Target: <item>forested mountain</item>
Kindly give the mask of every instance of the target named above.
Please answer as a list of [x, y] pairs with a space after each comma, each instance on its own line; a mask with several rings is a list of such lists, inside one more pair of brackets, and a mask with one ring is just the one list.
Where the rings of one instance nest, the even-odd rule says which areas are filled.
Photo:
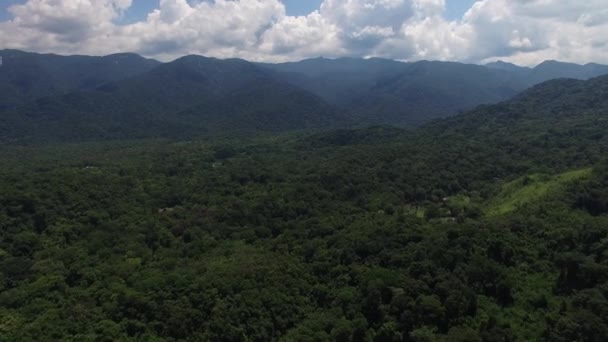
[[510, 72], [515, 73], [519, 75], [531, 72], [531, 68], [527, 67], [523, 67], [516, 65], [515, 64], [502, 61], [498, 61], [485, 64], [486, 68], [496, 69]]
[[[608, 76], [585, 81], [559, 80], [543, 83], [504, 103], [482, 106], [463, 115], [437, 120], [415, 130], [381, 127], [251, 138], [213, 139], [174, 143], [158, 140], [77, 144], [40, 147], [3, 146], [0, 150], [0, 310], [2, 338], [11, 341], [70, 340], [249, 341], [603, 341], [608, 331]], [[189, 58], [156, 70], [153, 76], [166, 83], [181, 74], [192, 88], [229, 94], [241, 84], [223, 83], [226, 68], [216, 68], [221, 61]], [[229, 67], [255, 84], [267, 74], [241, 61], [232, 61]], [[109, 95], [144, 86], [152, 75], [95, 91]], [[256, 101], [242, 100], [234, 106], [253, 106]], [[190, 72], [205, 69], [205, 76]]]
[[260, 68], [243, 60], [222, 60], [197, 56], [187, 56], [170, 63], [163, 64], [149, 71], [127, 79], [106, 83], [90, 90], [74, 92], [65, 95], [42, 98], [11, 111], [6, 111], [1, 137], [5, 141], [74, 141], [156, 137], [176, 138], [253, 131], [260, 132], [329, 127], [341, 121], [323, 101], [314, 95], [277, 80]]
[[16, 50], [0, 50], [2, 61], [0, 68], [0, 111], [18, 106], [36, 99], [49, 96], [59, 95], [80, 90], [92, 89], [107, 82], [120, 80], [146, 72], [159, 65], [158, 61], [147, 59], [137, 55], [128, 53], [111, 55], [103, 57], [77, 56], [63, 56], [48, 54], [29, 53]]
[[[478, 138], [489, 139], [514, 139], [509, 136], [516, 132], [519, 138], [532, 138], [538, 140], [522, 142], [530, 146], [537, 146], [539, 150], [545, 149], [550, 141], [554, 143], [558, 142], [562, 136], [566, 141], [573, 138], [588, 139], [596, 139], [600, 141], [605, 137], [602, 131], [608, 120], [608, 75], [588, 80], [561, 79], [549, 81], [529, 89], [509, 101], [494, 105], [481, 106], [466, 114], [449, 118], [427, 126], [425, 129], [432, 130], [440, 127], [454, 133], [474, 139]], [[589, 140], [590, 148], [597, 148], [602, 147]], [[446, 134], [445, 130], [440, 133], [436, 131], [435, 134]], [[502, 144], [496, 140], [493, 144]]]
[[581, 65], [570, 63], [566, 63], [555, 61], [546, 61], [531, 70], [526, 79], [528, 85], [532, 85], [558, 78], [587, 79], [608, 74], [608, 66], [591, 63], [585, 65]]
[[491, 69], [480, 66], [455, 63], [421, 61], [414, 63], [405, 63], [381, 59], [360, 59], [346, 58], [333, 60], [320, 58], [293, 63], [266, 65], [264, 67], [281, 72], [285, 81], [316, 94], [365, 124], [418, 124], [437, 117], [448, 116], [483, 103], [494, 103], [508, 98], [524, 88], [505, 71]]
[[278, 72], [276, 76], [294, 85], [307, 90], [321, 97], [333, 105], [346, 106], [353, 101], [363, 96], [367, 96], [367, 92], [376, 85], [378, 79], [389, 77], [404, 72], [407, 64], [391, 60], [376, 58], [368, 59], [346, 58], [331, 59], [323, 58], [317, 58], [296, 62], [277, 64], [260, 64], [260, 66]]
[[356, 114], [358, 118], [364, 122], [372, 124], [420, 124], [435, 118], [449, 116], [485, 103], [495, 103], [509, 98], [523, 88], [507, 72], [492, 70], [481, 66], [456, 63], [422, 61], [410, 64], [403, 72], [380, 78], [365, 96], [361, 96], [349, 104], [347, 110]]
[[608, 66], [592, 63], [582, 65], [571, 63], [567, 63], [556, 61], [546, 61], [533, 68], [523, 67], [501, 61], [485, 64], [488, 68], [506, 71], [510, 73], [519, 80], [520, 84], [529, 87], [552, 79], [567, 78], [584, 80], [608, 74]]
[[403, 63], [390, 60], [345, 58], [332, 60], [320, 58], [291, 63], [263, 65], [264, 67], [283, 73], [283, 77], [286, 81], [316, 94], [367, 124], [419, 124], [438, 117], [450, 116], [481, 104], [495, 103], [509, 98], [530, 86], [552, 79], [563, 78], [587, 79], [608, 73], [608, 66], [596, 64], [580, 65], [551, 61], [545, 62], [534, 68], [520, 67], [510, 63], [496, 62], [481, 66], [459, 63], [422, 61], [413, 63]]
[[201, 136], [284, 131], [298, 129], [396, 124], [402, 126], [420, 125], [433, 119], [457, 114], [483, 104], [496, 103], [510, 98], [530, 86], [546, 80], [563, 77], [585, 79], [608, 73], [608, 67], [597, 64], [580, 65], [548, 61], [534, 68], [525, 68], [502, 62], [491, 63], [485, 66], [458, 63], [425, 61], [407, 63], [377, 58], [365, 59], [349, 58], [331, 59], [319, 58], [280, 64], [256, 64], [237, 59], [221, 60], [197, 56], [187, 56], [166, 64], [131, 54], [119, 54], [101, 57], [44, 55], [11, 50], [1, 50], [3, 60], [0, 71], [0, 142], [22, 143], [144, 138], [162, 137], [184, 139]]

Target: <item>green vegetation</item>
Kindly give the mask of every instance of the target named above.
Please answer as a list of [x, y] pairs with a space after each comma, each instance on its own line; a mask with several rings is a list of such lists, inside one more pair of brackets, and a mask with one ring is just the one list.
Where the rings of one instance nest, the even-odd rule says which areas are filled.
[[95, 141], [117, 139], [164, 138], [179, 139], [206, 136], [248, 135], [248, 134], [328, 127], [347, 123], [320, 99], [309, 93], [278, 81], [251, 63], [241, 60], [221, 60], [196, 56], [187, 56], [170, 63], [163, 64], [149, 71], [136, 76], [104, 84], [94, 89], [39, 99], [17, 108], [0, 112], [0, 142], [9, 142], [14, 144], [35, 143]]
[[[0, 173], [1, 281], [0, 310], [2, 335], [9, 341], [126, 339], [157, 340], [265, 341], [272, 340], [433, 340], [575, 340], [579, 335], [590, 342], [604, 333], [605, 321], [598, 306], [608, 302], [603, 291], [606, 264], [604, 244], [597, 244], [608, 237], [606, 210], [606, 166], [600, 163], [592, 169], [546, 179], [561, 184], [524, 207], [495, 218], [484, 218], [478, 207], [494, 200], [502, 187], [482, 168], [462, 160], [444, 145], [431, 150], [408, 133], [387, 139], [383, 129], [352, 131], [354, 138], [345, 138], [347, 131], [311, 136], [284, 136], [246, 141], [184, 142], [149, 141], [11, 148], [0, 151], [4, 166]], [[487, 164], [495, 167], [504, 156], [494, 154]], [[361, 141], [365, 143], [326, 145], [327, 141]], [[595, 320], [594, 326], [586, 327], [580, 316]], [[529, 159], [531, 169], [540, 161]], [[422, 165], [443, 172], [428, 172]]]
[[44, 55], [13, 50], [0, 50], [3, 64], [0, 68], [0, 143], [22, 144], [94, 141], [124, 139], [183, 139], [305, 130], [360, 127], [391, 124], [410, 127], [468, 110], [480, 104], [496, 103], [510, 98], [527, 87], [545, 80], [566, 77], [584, 79], [608, 73], [608, 66], [593, 64], [583, 66], [556, 62], [546, 62], [533, 69], [494, 63], [486, 66], [457, 63], [423, 61], [407, 63], [381, 59], [312, 59], [294, 63], [274, 64], [258, 64], [236, 59], [221, 60], [191, 55], [165, 64], [133, 54], [118, 54], [101, 57]]
[[541, 200], [543, 197], [563, 189], [564, 186], [573, 181], [589, 177], [593, 170], [589, 168], [587, 169], [577, 170], [564, 173], [553, 176], [542, 174], [535, 174], [522, 177], [503, 186], [500, 193], [492, 199], [487, 208], [487, 213], [492, 216], [496, 215], [500, 215], [512, 212], [519, 208]]
[[534, 88], [511, 101], [432, 123], [414, 131], [383, 127], [313, 133], [189, 140], [142, 140], [0, 147], [0, 339], [4, 341], [412, 341], [602, 341], [608, 334], [608, 125], [608, 77], [584, 82], [563, 79]]
[[0, 50], [0, 55], [3, 59], [3, 64], [0, 68], [0, 111], [24, 105], [38, 99], [53, 96], [60, 96], [71, 92], [95, 89], [103, 84], [128, 78], [147, 72], [161, 64], [157, 61], [144, 58], [135, 54], [124, 53], [111, 55], [103, 57], [81, 56], [65, 56], [31, 53], [15, 50]]
[[272, 64], [262, 64], [265, 68], [283, 73], [285, 81], [315, 94], [324, 99], [329, 103], [337, 106], [356, 118], [358, 123], [375, 124], [403, 124], [408, 125], [424, 123], [434, 118], [453, 115], [459, 111], [467, 110], [484, 103], [494, 103], [507, 99], [529, 87], [549, 80], [561, 78], [586, 79], [608, 74], [608, 66], [595, 64], [580, 65], [553, 61], [547, 61], [534, 68], [526, 68], [504, 63], [491, 63], [485, 66], [446, 62], [424, 61], [405, 63], [377, 58], [366, 59], [348, 58], [333, 59], [317, 58], [294, 63]]

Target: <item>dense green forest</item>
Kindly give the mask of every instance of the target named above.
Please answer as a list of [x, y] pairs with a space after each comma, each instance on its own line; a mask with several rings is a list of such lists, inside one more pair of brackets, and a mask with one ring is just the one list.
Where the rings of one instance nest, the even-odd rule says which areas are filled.
[[[331, 127], [337, 124], [347, 125], [349, 121], [344, 119], [317, 96], [273, 78], [264, 71], [247, 61], [235, 59], [222, 60], [197, 56], [186, 56], [143, 73], [96, 87], [55, 96], [46, 96], [0, 113], [0, 142], [15, 143], [73, 142], [124, 139], [163, 138], [182, 139], [204, 135], [209, 136], [232, 134], [242, 135], [254, 132], [273, 132], [326, 127]], [[4, 64], [0, 72], [11, 68], [11, 64]]]
[[40, 98], [61, 95], [75, 91], [95, 89], [103, 84], [135, 76], [151, 70], [162, 63], [157, 61], [144, 58], [138, 55], [129, 53], [114, 54], [102, 57], [84, 56], [63, 56], [51, 54], [40, 54], [14, 50], [0, 50], [0, 56], [2, 60], [0, 67], [0, 111], [5, 109], [23, 105]]
[[1, 146], [0, 152], [0, 341], [123, 341], [530, 341], [603, 341], [608, 334], [608, 105], [608, 77], [589, 81], [559, 80], [539, 85], [509, 102], [479, 108], [467, 114], [434, 122], [414, 131], [385, 127], [240, 138], [206, 139], [187, 141], [146, 140], [35, 146]]
[[252, 63], [241, 59], [220, 59], [191, 55], [163, 63], [126, 52], [102, 57], [42, 54], [0, 49], [0, 143], [20, 144], [94, 141], [124, 139], [181, 139], [227, 135], [254, 135], [258, 133], [274, 133], [306, 129], [357, 128], [373, 125], [397, 125], [401, 127], [411, 127], [469, 110], [480, 104], [493, 104], [510, 98], [530, 86], [548, 80], [563, 77], [586, 79], [607, 74], [608, 66], [596, 64], [579, 65], [552, 61], [544, 62], [534, 68], [526, 68], [504, 63], [477, 65], [452, 62], [422, 61], [408, 63], [378, 58], [318, 58], [279, 64]]

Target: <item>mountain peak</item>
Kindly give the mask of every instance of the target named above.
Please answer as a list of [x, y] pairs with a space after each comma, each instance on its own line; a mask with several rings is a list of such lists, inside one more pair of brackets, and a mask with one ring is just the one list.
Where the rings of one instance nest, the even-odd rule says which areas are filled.
[[506, 62], [502, 60], [497, 60], [493, 62], [491, 62], [486, 64], [486, 66], [491, 65], [504, 65], [513, 66], [517, 66], [516, 64], [508, 62]]
[[509, 62], [501, 61], [503, 60], [498, 60], [496, 61], [485, 64], [485, 67], [492, 69], [494, 69], [513, 72], [520, 72], [525, 71], [530, 69], [530, 68], [519, 66], [515, 64]]
[[572, 67], [580, 67], [581, 65], [575, 63], [556, 61], [558, 60], [545, 60], [536, 66], [536, 68], [551, 67], [567, 66]]
[[142, 56], [138, 54], [130, 52], [125, 52], [121, 53], [117, 53], [104, 56], [101, 58], [126, 58], [142, 60], [152, 60], [154, 59], [149, 59]]
[[191, 55], [186, 55], [178, 58], [166, 64], [171, 64], [175, 63], [177, 64], [182, 63], [186, 63], [203, 61], [207, 61], [216, 60], [216, 58], [203, 56], [202, 55], [190, 54]]

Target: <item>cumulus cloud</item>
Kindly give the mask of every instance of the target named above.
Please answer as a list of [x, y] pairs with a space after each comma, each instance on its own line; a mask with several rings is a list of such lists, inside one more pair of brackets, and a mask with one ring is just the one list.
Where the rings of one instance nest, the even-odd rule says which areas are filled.
[[281, 0], [160, 0], [158, 8], [147, 15], [146, 19], [132, 24], [121, 24], [119, 18], [132, 6], [132, 0], [27, 0], [24, 4], [10, 6], [11, 19], [0, 24], [0, 46], [36, 51], [66, 53], [104, 54], [123, 51], [130, 51], [165, 60], [188, 54], [201, 54], [223, 58], [236, 57], [259, 61], [286, 61], [318, 56], [337, 57], [341, 56], [384, 57], [405, 60], [431, 59], [483, 62], [499, 59], [530, 65], [548, 58], [577, 62], [608, 62], [608, 3], [604, 0], [479, 0], [458, 20], [446, 20], [446, 2], [460, 0], [324, 0], [319, 9], [306, 16], [288, 16]]
[[470, 56], [474, 60], [488, 60], [500, 58], [520, 64], [534, 64], [546, 59], [556, 59], [577, 62], [587, 62], [591, 61], [608, 62], [608, 50], [593, 47], [595, 39], [608, 43], [608, 39], [600, 34], [608, 29], [608, 4], [602, 0], [575, 1], [571, 0], [479, 0], [464, 17], [465, 25], [471, 25], [474, 35], [472, 42], [476, 52]]
[[340, 45], [339, 28], [333, 23], [322, 16], [317, 10], [309, 15], [296, 17], [287, 16], [278, 21], [263, 34], [260, 40], [259, 51], [262, 57], [266, 56], [267, 60], [277, 61], [288, 60], [295, 58], [318, 56], [337, 57], [350, 53]]
[[82, 52], [82, 43], [96, 39], [112, 33], [115, 29], [114, 21], [127, 9], [131, 6], [131, 0], [79, 0], [75, 1], [53, 0], [29, 0], [23, 4], [10, 6], [8, 10], [13, 16], [12, 20], [0, 23], [0, 46], [11, 48], [21, 48], [26, 50], [68, 52], [69, 53], [88, 52], [87, 48]]
[[219, 57], [252, 57], [259, 53], [262, 35], [277, 24], [280, 19], [285, 19], [285, 7], [277, 0], [244, 0], [238, 1], [218, 0], [214, 2], [204, 2], [191, 6], [184, 0], [162, 0], [158, 9], [149, 14], [146, 21], [125, 26], [120, 28], [118, 34], [127, 37], [134, 37], [133, 50], [148, 55], [166, 57], [179, 56], [185, 54], [202, 54]]

